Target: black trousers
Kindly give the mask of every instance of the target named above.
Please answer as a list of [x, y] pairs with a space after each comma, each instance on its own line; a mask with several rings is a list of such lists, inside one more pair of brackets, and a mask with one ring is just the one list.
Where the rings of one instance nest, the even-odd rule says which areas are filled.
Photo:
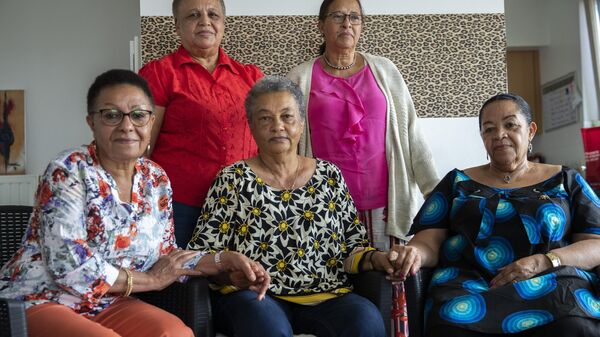
[[426, 337], [504, 337], [508, 336], [515, 337], [548, 337], [557, 336], [582, 337], [595, 336], [600, 337], [600, 321], [581, 317], [566, 317], [545, 325], [530, 329], [520, 333], [514, 334], [487, 334], [451, 326], [440, 325], [427, 328]]

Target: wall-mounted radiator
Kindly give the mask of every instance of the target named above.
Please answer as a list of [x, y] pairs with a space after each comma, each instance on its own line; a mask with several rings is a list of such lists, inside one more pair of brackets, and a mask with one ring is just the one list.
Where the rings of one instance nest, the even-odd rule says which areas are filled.
[[35, 175], [17, 175], [13, 176], [9, 175], [0, 176], [0, 205], [25, 205], [32, 206], [34, 202], [34, 194], [35, 194], [39, 178]]

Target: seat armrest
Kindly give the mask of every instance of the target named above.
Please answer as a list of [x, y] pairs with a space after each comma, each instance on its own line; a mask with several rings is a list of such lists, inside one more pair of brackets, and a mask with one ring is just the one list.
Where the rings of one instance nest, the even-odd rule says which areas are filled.
[[424, 315], [425, 301], [427, 297], [427, 292], [434, 269], [425, 267], [420, 269], [416, 275], [408, 277], [404, 283], [405, 287], [409, 328], [410, 337], [420, 337], [424, 335]]
[[369, 271], [357, 274], [349, 274], [349, 278], [352, 283], [354, 288], [354, 292], [370, 300], [379, 310], [385, 322], [387, 336], [391, 336], [391, 328], [389, 323], [391, 318], [392, 302], [392, 283], [385, 278], [386, 274], [379, 271]]
[[176, 282], [161, 291], [154, 291], [135, 294], [136, 297], [148, 303], [161, 308], [179, 317], [187, 326], [191, 328], [195, 336], [214, 336], [214, 332], [208, 282], [206, 278], [198, 277], [194, 277], [189, 279], [186, 283], [180, 283]]
[[0, 299], [0, 336], [21, 337], [28, 337], [24, 302], [10, 299]]

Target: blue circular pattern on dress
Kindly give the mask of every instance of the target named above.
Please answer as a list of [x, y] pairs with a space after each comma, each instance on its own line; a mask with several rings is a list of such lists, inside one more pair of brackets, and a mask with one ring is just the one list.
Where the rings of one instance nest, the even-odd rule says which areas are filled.
[[537, 244], [541, 243], [541, 239], [540, 226], [538, 222], [533, 217], [526, 215], [521, 215], [521, 219], [528, 237], [531, 244]]
[[484, 209], [483, 212], [480, 226], [479, 231], [477, 238], [479, 240], [488, 238], [492, 233], [494, 221], [494, 219], [493, 215], [491, 211], [487, 209]]
[[454, 199], [453, 202], [450, 214], [450, 218], [453, 219], [456, 217], [456, 214], [464, 204], [466, 201], [466, 199], [459, 197], [458, 197]]
[[470, 176], [469, 178], [466, 174], [462, 173], [464, 172], [456, 171], [455, 183], [461, 182], [462, 181], [466, 181], [470, 180]]
[[495, 274], [498, 269], [512, 262], [514, 258], [514, 252], [509, 241], [501, 237], [491, 237], [487, 246], [477, 247], [475, 249], [475, 257], [479, 264], [491, 272]]
[[583, 194], [589, 199], [593, 202], [596, 207], [600, 207], [600, 199], [596, 194], [591, 187], [580, 174], [576, 174], [576, 180], [582, 189]]
[[478, 294], [469, 294], [467, 295], [459, 296], [443, 304], [440, 309], [439, 314], [441, 318], [447, 321], [460, 324], [468, 324], [480, 321], [486, 315], [486, 304], [483, 297]]
[[514, 215], [515, 217], [516, 212], [512, 204], [504, 199], [500, 199], [496, 210], [496, 222], [504, 222], [510, 220]]
[[424, 212], [421, 217], [420, 224], [433, 224], [439, 222], [443, 218], [446, 213], [448, 209], [448, 205], [447, 201], [444, 196], [441, 192], [435, 192], [432, 196], [428, 198], [424, 206]]
[[511, 314], [504, 319], [502, 323], [502, 328], [505, 333], [516, 333], [547, 324], [553, 321], [554, 318], [550, 312], [542, 310], [526, 310], [524, 311], [516, 312]]
[[556, 289], [557, 286], [556, 275], [555, 273], [548, 274], [517, 282], [514, 286], [519, 296], [525, 300], [531, 300], [543, 297]]
[[437, 269], [434, 273], [431, 280], [431, 284], [432, 286], [441, 284], [451, 280], [457, 277], [459, 273], [459, 269], [454, 267], [451, 267], [447, 268]]
[[489, 289], [487, 282], [481, 278], [480, 279], [474, 280], [468, 280], [463, 282], [462, 285], [467, 291], [474, 293], [479, 293], [488, 291]]
[[592, 284], [597, 284], [599, 280], [598, 276], [594, 273], [589, 272], [578, 268], [575, 268], [575, 269], [577, 273], [581, 278], [586, 280]]
[[447, 239], [444, 243], [442, 249], [443, 253], [447, 260], [452, 261], [457, 261], [460, 259], [462, 251], [466, 247], [467, 243], [466, 238], [462, 234], [458, 234]]
[[536, 214], [536, 218], [541, 227], [542, 234], [546, 236], [549, 241], [556, 241], [561, 240], [565, 232], [566, 228], [566, 218], [563, 208], [551, 203], [547, 203], [538, 208]]
[[578, 304], [582, 310], [591, 316], [595, 318], [600, 318], [600, 300], [595, 298], [591, 292], [587, 289], [581, 288], [583, 289], [578, 289], [574, 291], [574, 295]]

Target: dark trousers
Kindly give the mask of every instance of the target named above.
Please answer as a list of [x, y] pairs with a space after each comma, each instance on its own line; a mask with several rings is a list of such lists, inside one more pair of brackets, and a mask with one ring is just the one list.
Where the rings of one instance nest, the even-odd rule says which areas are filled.
[[301, 305], [292, 303], [268, 296], [262, 301], [256, 301], [256, 293], [248, 290], [244, 290], [225, 295], [217, 294], [213, 297], [213, 306], [217, 331], [221, 332], [230, 337], [249, 337], [253, 336], [270, 337], [288, 337], [296, 333], [312, 334], [319, 337], [385, 337], [385, 326], [379, 311], [370, 301], [363, 297], [352, 293], [326, 301], [314, 306]]
[[511, 337], [546, 337], [561, 336], [577, 337], [600, 336], [600, 321], [581, 317], [565, 317], [558, 320], [542, 326], [534, 328], [515, 334], [487, 334], [459, 328], [458, 327], [439, 325], [428, 329], [426, 337], [444, 337], [448, 336], [457, 337]]
[[188, 205], [173, 201], [173, 205], [175, 234], [175, 239], [178, 247], [185, 249], [188, 243], [191, 239], [194, 228], [196, 227], [197, 221], [201, 213], [201, 208]]

